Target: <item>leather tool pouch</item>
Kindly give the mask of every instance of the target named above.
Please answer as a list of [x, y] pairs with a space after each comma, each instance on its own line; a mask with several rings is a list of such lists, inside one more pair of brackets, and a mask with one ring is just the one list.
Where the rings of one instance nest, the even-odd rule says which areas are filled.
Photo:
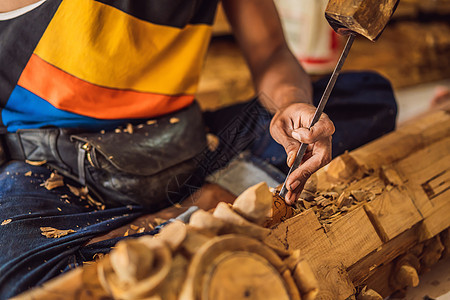
[[[152, 210], [157, 210], [171, 205], [175, 200], [167, 192], [179, 189], [178, 183], [183, 182], [189, 178], [197, 167], [197, 157], [206, 147], [205, 129], [200, 108], [195, 103], [189, 107], [137, 126], [133, 126], [132, 130], [118, 130], [104, 133], [92, 132], [87, 133], [64, 129], [41, 129], [37, 132], [48, 131], [48, 136], [42, 136], [40, 140], [35, 137], [31, 144], [23, 141], [27, 130], [19, 131], [24, 152], [32, 155], [26, 155], [25, 159], [34, 160], [47, 160], [48, 164], [65, 175], [77, 180], [80, 184], [88, 186], [89, 190], [96, 193], [102, 202], [110, 206], [133, 204], [140, 204]], [[37, 145], [45, 155], [33, 158], [32, 143], [42, 143], [41, 140], [48, 140], [50, 145]]]

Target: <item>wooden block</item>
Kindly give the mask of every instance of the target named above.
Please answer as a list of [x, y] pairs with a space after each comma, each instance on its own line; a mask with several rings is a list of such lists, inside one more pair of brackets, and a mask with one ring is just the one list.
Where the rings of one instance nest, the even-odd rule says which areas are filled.
[[366, 207], [371, 207], [370, 212], [373, 213], [372, 218], [376, 219], [376, 222], [374, 219], [374, 225], [379, 226], [376, 231], [384, 233], [387, 240], [386, 242], [394, 238], [405, 231], [409, 229], [422, 220], [422, 218], [411, 199], [397, 187], [389, 191], [385, 191], [370, 202], [366, 204]]
[[421, 241], [429, 239], [433, 237], [446, 229], [450, 227], [450, 205], [445, 205], [435, 210], [422, 222], [421, 227], [420, 237]]
[[394, 267], [393, 263], [380, 266], [366, 281], [367, 288], [372, 289], [378, 293], [384, 298], [392, 294], [395, 290], [391, 287], [389, 278], [391, 274]]
[[239, 195], [233, 204], [233, 209], [246, 219], [254, 223], [261, 225], [266, 221], [270, 214], [271, 208], [272, 210], [273, 196], [269, 190], [268, 183], [262, 182], [249, 188]]
[[340, 218], [335, 222], [331, 224], [330, 228], [327, 235], [332, 245], [333, 253], [334, 257], [346, 267], [350, 266], [382, 245], [382, 242], [363, 208], [361, 207]]
[[375, 250], [348, 268], [347, 270], [350, 277], [355, 286], [360, 286], [364, 284], [370, 276], [374, 274], [379, 266], [388, 264], [395, 259], [395, 258], [408, 250], [418, 243], [419, 239], [419, 235], [418, 233], [421, 225], [417, 224], [416, 226], [404, 232]]
[[320, 283], [319, 292], [316, 299], [325, 299], [329, 300], [340, 299], [345, 299], [354, 293], [354, 288], [342, 264], [335, 255], [334, 248], [312, 210], [308, 210], [280, 224], [273, 229], [272, 235], [290, 249], [299, 249], [306, 261], [308, 261], [314, 274]]
[[[438, 111], [426, 115], [412, 122], [406, 123], [395, 131], [384, 136], [353, 151], [350, 154], [356, 161], [360, 165], [364, 165], [368, 169], [377, 169], [384, 165], [389, 165], [416, 153], [420, 150], [440, 140], [450, 137], [450, 114], [443, 111]], [[421, 161], [420, 157], [417, 161]]]
[[279, 224], [272, 229], [271, 236], [275, 237], [289, 249], [298, 249], [305, 255], [307, 260], [316, 256], [316, 253], [322, 253], [329, 250], [331, 244], [327, 238], [322, 227], [315, 214], [312, 210], [308, 210], [284, 222]]
[[440, 141], [436, 142], [421, 150], [394, 164], [394, 167], [401, 176], [406, 179], [405, 186], [411, 194], [413, 200], [415, 205], [425, 219], [431, 214], [445, 206], [450, 206], [450, 182], [449, 178], [450, 170], [450, 136]]

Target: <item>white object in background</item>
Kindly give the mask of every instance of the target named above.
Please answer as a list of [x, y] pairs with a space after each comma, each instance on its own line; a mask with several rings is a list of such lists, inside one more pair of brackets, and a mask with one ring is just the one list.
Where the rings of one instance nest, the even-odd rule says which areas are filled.
[[313, 74], [322, 74], [332, 72], [339, 57], [342, 46], [339, 36], [334, 32], [326, 20], [324, 13], [329, 0], [276, 0], [275, 2], [281, 19], [286, 39], [291, 50], [308, 73]]

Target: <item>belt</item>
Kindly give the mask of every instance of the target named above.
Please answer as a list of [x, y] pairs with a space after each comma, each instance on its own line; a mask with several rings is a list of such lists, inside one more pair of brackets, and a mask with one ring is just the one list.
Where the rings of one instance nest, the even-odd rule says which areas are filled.
[[69, 172], [73, 172], [67, 163], [77, 159], [77, 150], [70, 141], [70, 134], [74, 133], [72, 130], [57, 128], [45, 128], [43, 129], [32, 129], [20, 130], [14, 133], [6, 133], [2, 135], [6, 151], [6, 158], [9, 160], [18, 160], [23, 161], [27, 160], [32, 161], [47, 161], [51, 165], [64, 169]]

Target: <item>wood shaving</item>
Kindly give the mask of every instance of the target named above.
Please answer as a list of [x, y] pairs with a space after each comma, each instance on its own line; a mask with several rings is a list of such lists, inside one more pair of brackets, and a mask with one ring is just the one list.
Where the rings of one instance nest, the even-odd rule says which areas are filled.
[[121, 129], [117, 128], [115, 129], [115, 133], [121, 133]]
[[98, 260], [103, 258], [105, 255], [104, 253], [95, 253], [93, 257], [94, 262], [95, 261], [99, 261]]
[[47, 164], [47, 160], [37, 161], [35, 161], [25, 160], [26, 163], [34, 166], [40, 166], [45, 164], [46, 162]]
[[130, 227], [132, 230], [137, 230], [139, 227], [133, 224], [131, 224]]
[[7, 219], [3, 221], [0, 225], [3, 226], [8, 224], [11, 223], [12, 219]]
[[29, 171], [25, 173], [24, 176], [28, 176], [26, 177], [32, 176], [32, 171]]
[[129, 134], [133, 134], [134, 130], [133, 129], [133, 125], [130, 123], [129, 122], [126, 126], [126, 129]]
[[149, 120], [145, 123], [148, 125], [156, 124], [158, 122], [155, 120]]
[[180, 120], [179, 118], [173, 117], [171, 118], [170, 118], [169, 122], [172, 124], [178, 123]]
[[173, 207], [178, 208], [182, 208], [181, 204], [177, 203], [173, 205]]
[[58, 207], [57, 208], [58, 211], [62, 211], [62, 209]]
[[129, 234], [129, 230], [128, 228], [124, 234], [124, 237], [127, 237]]
[[140, 129], [144, 127], [144, 124], [140, 124], [136, 126], [139, 130]]
[[53, 172], [47, 180], [39, 186], [44, 186], [46, 189], [51, 190], [55, 188], [60, 187], [64, 185], [63, 177], [55, 172]]
[[325, 192], [327, 193], [322, 193], [321, 195], [326, 198], [331, 198], [329, 199], [335, 200], [339, 197], [339, 193], [335, 192]]
[[218, 137], [216, 135], [208, 133], [206, 136], [207, 140], [207, 145], [208, 149], [212, 152], [216, 151], [219, 145], [220, 141]]
[[100, 132], [101, 134], [105, 134], [105, 130], [101, 130]]
[[68, 184], [67, 185], [68, 189], [69, 187], [70, 192], [76, 196], [81, 198], [82, 199], [86, 199], [86, 195], [88, 194], [88, 188], [86, 187], [79, 188], [72, 186]]
[[87, 200], [90, 205], [95, 207], [101, 210], [104, 210], [105, 209], [105, 205], [98, 201], [94, 199], [88, 194], [86, 196]]
[[47, 237], [48, 238], [59, 238], [63, 236], [65, 236], [71, 233], [74, 233], [75, 231], [71, 229], [65, 230], [60, 230], [55, 228], [49, 227], [40, 227], [41, 233], [43, 235]]
[[350, 193], [354, 198], [356, 201], [361, 202], [365, 200], [366, 200], [367, 192], [364, 190], [352, 190]]
[[137, 232], [138, 233], [142, 233], [146, 230], [145, 229], [144, 227], [140, 228], [139, 228]]

